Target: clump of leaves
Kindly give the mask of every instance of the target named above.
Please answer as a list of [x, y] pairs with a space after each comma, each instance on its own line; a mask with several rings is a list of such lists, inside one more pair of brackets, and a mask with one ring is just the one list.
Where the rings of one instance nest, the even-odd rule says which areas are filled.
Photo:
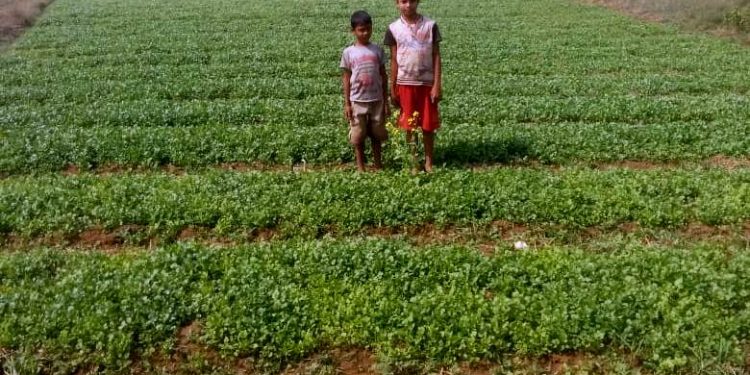
[[387, 151], [393, 155], [386, 155], [388, 160], [392, 160], [396, 166], [404, 170], [416, 171], [420, 170], [424, 157], [422, 149], [422, 136], [419, 121], [420, 113], [416, 111], [406, 118], [408, 128], [403, 128], [399, 126], [399, 120], [403, 115], [400, 111], [395, 113], [386, 121], [386, 128], [389, 134], [389, 139]]

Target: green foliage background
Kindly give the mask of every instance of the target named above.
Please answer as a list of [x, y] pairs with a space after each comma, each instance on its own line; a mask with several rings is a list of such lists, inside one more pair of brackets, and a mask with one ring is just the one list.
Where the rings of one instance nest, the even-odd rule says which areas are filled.
[[741, 341], [746, 340], [750, 327], [750, 279], [746, 270], [750, 263], [747, 253], [703, 246], [683, 250], [625, 245], [621, 250], [598, 254], [560, 247], [536, 252], [498, 252], [492, 259], [458, 246], [415, 248], [396, 241], [296, 241], [219, 250], [194, 246], [171, 246], [143, 256], [112, 256], [44, 251], [0, 257], [0, 314], [0, 345], [30, 350], [41, 348], [50, 356], [62, 356], [73, 369], [79, 361], [98, 361], [111, 370], [128, 367], [131, 353], [171, 340], [177, 327], [197, 319], [204, 323], [201, 340], [231, 356], [254, 355], [268, 365], [301, 358], [315, 349], [330, 346], [366, 346], [392, 358], [403, 360], [433, 360], [443, 364], [463, 360], [496, 359], [507, 351], [537, 355], [574, 350], [599, 351], [610, 345], [642, 354], [649, 366], [667, 372], [696, 362], [695, 352], [715, 363], [742, 363]]
[[[219, 235], [262, 229], [274, 229], [290, 240], [220, 249], [181, 244], [141, 253], [108, 255], [51, 249], [0, 252], [0, 354], [30, 373], [74, 373], [92, 367], [105, 372], [127, 372], [135, 357], [173, 350], [176, 330], [194, 321], [203, 327], [200, 343], [229, 357], [250, 356], [274, 369], [321, 349], [336, 346], [361, 346], [398, 361], [433, 361], [444, 364], [475, 360], [497, 360], [507, 353], [538, 355], [574, 351], [635, 353], [649, 371], [668, 373], [742, 368], [750, 320], [747, 243], [647, 245], [628, 237], [606, 245], [606, 251], [593, 252], [562, 245], [510, 253], [499, 239], [494, 257], [482, 257], [468, 245], [412, 246], [398, 241], [357, 238], [369, 229], [420, 226], [474, 228], [496, 220], [561, 229], [612, 228], [624, 224], [671, 230], [688, 224], [744, 226], [750, 211], [749, 168], [711, 168], [703, 165], [708, 158], [734, 157], [742, 162], [750, 153], [750, 51], [737, 44], [660, 25], [641, 23], [597, 7], [561, 0], [422, 1], [421, 10], [439, 22], [443, 33], [444, 93], [436, 154], [441, 169], [436, 174], [411, 176], [391, 171], [358, 176], [329, 167], [352, 159], [341, 109], [339, 56], [351, 39], [346, 21], [353, 10], [365, 7], [374, 16], [376, 42], [398, 13], [386, 0], [300, 0], [238, 1], [57, 0], [30, 31], [0, 55], [0, 226], [4, 242], [133, 226], [173, 233], [189, 226], [207, 227]], [[232, 162], [311, 166], [313, 173], [216, 171], [212, 167]], [[84, 172], [114, 165], [119, 170], [183, 166], [182, 176], [152, 171], [99, 176]], [[598, 162], [657, 161], [651, 170], [597, 169]], [[75, 177], [58, 174], [72, 164], [84, 171]], [[341, 240], [311, 240], [333, 232], [345, 235]], [[501, 167], [471, 170], [478, 163]]]
[[[351, 161], [341, 109], [341, 93], [338, 66], [341, 50], [352, 40], [346, 21], [353, 10], [363, 7], [373, 14], [375, 25], [374, 41], [379, 42], [387, 24], [397, 17], [396, 8], [381, 1], [201, 1], [102, 0], [90, 2], [63, 0], [54, 3], [31, 30], [0, 57], [0, 172], [16, 174], [63, 169], [71, 163], [87, 169], [109, 164], [147, 166], [163, 165], [202, 166], [228, 162], [298, 163], [337, 163]], [[663, 161], [703, 159], [715, 155], [746, 156], [750, 148], [746, 136], [750, 119], [748, 49], [706, 36], [684, 34], [664, 26], [640, 23], [600, 8], [561, 0], [474, 1], [470, 7], [447, 1], [424, 2], [421, 11], [437, 20], [445, 32], [443, 46], [445, 100], [441, 107], [443, 126], [436, 149], [439, 163], [459, 165], [529, 159], [558, 163], [631, 159]]]

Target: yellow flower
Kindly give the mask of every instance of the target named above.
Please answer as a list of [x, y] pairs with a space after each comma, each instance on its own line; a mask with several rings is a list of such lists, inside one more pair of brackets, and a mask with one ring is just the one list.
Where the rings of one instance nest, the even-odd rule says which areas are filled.
[[413, 129], [413, 130], [418, 128], [419, 113], [420, 112], [416, 111], [407, 119], [407, 123], [409, 127], [409, 128]]

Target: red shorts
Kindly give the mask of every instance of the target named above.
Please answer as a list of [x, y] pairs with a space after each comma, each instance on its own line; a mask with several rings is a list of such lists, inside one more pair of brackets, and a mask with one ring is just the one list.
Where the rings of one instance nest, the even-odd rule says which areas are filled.
[[419, 125], [424, 132], [435, 132], [440, 126], [438, 104], [431, 101], [430, 97], [432, 86], [419, 86], [397, 85], [397, 89], [399, 97], [399, 102], [401, 109], [401, 113], [398, 121], [400, 128], [409, 129], [409, 118], [413, 116], [414, 112], [418, 112], [417, 120]]

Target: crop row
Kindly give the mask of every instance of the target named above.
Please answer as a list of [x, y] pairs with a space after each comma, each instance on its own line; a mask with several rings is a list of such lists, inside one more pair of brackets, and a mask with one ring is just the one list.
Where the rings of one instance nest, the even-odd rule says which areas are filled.
[[[338, 52], [339, 45], [349, 39], [346, 22], [350, 11], [358, 7], [368, 8], [375, 18], [375, 39], [382, 35], [387, 22], [396, 17], [395, 8], [378, 2], [349, 2], [334, 8], [323, 2], [310, 2], [306, 10], [275, 5], [262, 9], [254, 5], [230, 0], [218, 1], [210, 5], [194, 2], [164, 2], [160, 10], [137, 0], [123, 2], [125, 6], [106, 2], [82, 6], [78, 4], [57, 4], [38, 25], [33, 34], [18, 47], [19, 51], [30, 52], [54, 49], [67, 56], [138, 52], [146, 46], [155, 51], [174, 51], [196, 49], [212, 53], [228, 50], [250, 50], [261, 55], [267, 53], [285, 53], [289, 56], [306, 56], [286, 47], [311, 46], [308, 52], [314, 56]], [[451, 50], [488, 52], [494, 46], [507, 46], [513, 48], [493, 52], [495, 56], [511, 56], [518, 51], [530, 51], [548, 56], [570, 52], [588, 53], [596, 59], [606, 49], [648, 62], [651, 57], [671, 57], [675, 60], [692, 60], [698, 68], [702, 63], [728, 58], [740, 64], [743, 54], [731, 55], [740, 50], [708, 38], [683, 34], [658, 26], [641, 24], [591, 7], [573, 6], [567, 1], [541, 1], [538, 8], [521, 1], [507, 1], [501, 8], [489, 1], [479, 1], [470, 9], [462, 9], [454, 4], [432, 4], [422, 7], [426, 12], [441, 21], [453, 41]], [[547, 13], [549, 6], [556, 6], [558, 12], [551, 18]], [[741, 65], [729, 63], [725, 68], [741, 70]], [[581, 63], [580, 59], [566, 59], [569, 64]], [[134, 29], [130, 26], [136, 19], [141, 27]], [[70, 43], [74, 37], [84, 37], [77, 43]], [[477, 29], [488, 30], [484, 33], [476, 33]], [[166, 11], [170, 16], [159, 15]], [[112, 43], [98, 43], [104, 40]]]
[[[35, 72], [51, 67], [55, 76], [69, 76], [75, 73], [78, 67], [117, 66], [118, 60], [124, 70], [132, 70], [144, 65], [202, 65], [202, 69], [213, 70], [220, 64], [238, 66], [252, 65], [261, 70], [267, 65], [283, 63], [289, 68], [301, 64], [310, 64], [311, 73], [327, 73], [336, 72], [341, 49], [351, 42], [337, 33], [337, 38], [306, 46], [299, 43], [278, 46], [249, 41], [233, 40], [224, 34], [212, 37], [198, 36], [203, 42], [176, 41], [168, 43], [172, 39], [186, 35], [163, 36], [164, 40], [150, 40], [133, 36], [125, 40], [111, 41], [116, 44], [105, 49], [95, 44], [89, 46], [78, 44], [70, 45], [70, 41], [60, 41], [60, 46], [42, 46], [27, 50], [19, 46], [2, 59], [2, 66], [14, 74], [3, 79], [9, 79], [27, 71]], [[494, 73], [524, 72], [542, 74], [576, 74], [585, 79], [587, 74], [614, 72], [625, 74], [681, 74], [698, 77], [723, 77], [728, 74], [748, 75], [741, 65], [748, 55], [741, 50], [708, 50], [699, 52], [717, 54], [713, 56], [698, 56], [681, 52], [668, 45], [653, 47], [647, 43], [660, 43], [656, 40], [631, 42], [645, 45], [636, 49], [629, 40], [617, 41], [615, 45], [595, 46], [588, 45], [572, 46], [537, 45], [531, 46], [511, 41], [487, 41], [491, 46], [477, 45], [477, 41], [466, 41], [467, 45], [445, 44], [445, 59], [451, 69], [446, 72], [485, 76]], [[253, 38], [275, 39], [279, 35], [265, 35], [255, 32]], [[716, 63], [727, 67], [723, 70], [715, 70]], [[700, 49], [700, 46], [687, 45], [681, 48]], [[319, 38], [322, 36], [313, 34], [307, 38]], [[542, 64], [531, 64], [529, 60], [536, 61]], [[471, 71], [481, 67], [485, 69], [478, 71]]]
[[25, 235], [35, 235], [55, 232], [74, 233], [90, 227], [114, 228], [130, 224], [172, 231], [190, 225], [214, 228], [220, 232], [262, 228], [276, 228], [288, 234], [310, 235], [328, 231], [356, 232], [370, 227], [430, 224], [447, 225], [469, 225], [501, 220], [517, 223], [558, 224], [574, 227], [611, 226], [634, 221], [646, 227], [670, 227], [696, 222], [714, 225], [740, 223], [750, 219], [750, 171], [693, 170], [643, 171], [613, 170], [603, 171], [573, 168], [554, 171], [539, 169], [505, 169], [476, 172], [446, 170], [432, 175], [415, 176], [390, 173], [358, 175], [347, 172], [301, 173], [283, 172], [258, 172], [244, 173], [215, 171], [177, 176], [158, 174], [99, 176], [56, 176], [11, 178], [0, 182], [0, 230]]
[[93, 362], [109, 370], [127, 368], [136, 353], [147, 355], [149, 348], [168, 347], [179, 327], [196, 321], [202, 328], [199, 341], [232, 357], [251, 356], [271, 365], [300, 358], [320, 348], [335, 346], [372, 347], [378, 354], [401, 360], [419, 360], [450, 364], [461, 360], [500, 359], [505, 352], [535, 355], [575, 351], [627, 350], [644, 359], [647, 367], [666, 374], [684, 368], [705, 369], [744, 362], [741, 346], [750, 330], [750, 255], [718, 248], [648, 248], [628, 244], [618, 252], [598, 254], [563, 248], [532, 252], [498, 252], [490, 258], [460, 247], [432, 247], [416, 250], [400, 242], [360, 241], [283, 242], [222, 250], [192, 246], [174, 246], [137, 256], [112, 256], [41, 251], [0, 256], [0, 346], [26, 358], [25, 365], [54, 364], [60, 373], [73, 373]]
[[[217, 124], [202, 127], [133, 127], [129, 126], [78, 128], [72, 127], [37, 127], [0, 129], [0, 173], [8, 175], [62, 170], [73, 164], [85, 169], [111, 165], [153, 167], [167, 164], [185, 167], [201, 167], [233, 162], [277, 164], [306, 163], [326, 164], [352, 161], [351, 147], [346, 141], [346, 125], [299, 127], [288, 133], [273, 125], [265, 126], [234, 127]], [[435, 159], [439, 165], [456, 166], [489, 163], [503, 163], [518, 160], [538, 160], [549, 163], [566, 163], [627, 160], [669, 161], [706, 159], [716, 155], [747, 157], [750, 149], [750, 139], [736, 135], [750, 133], [750, 122], [674, 123], [639, 125], [616, 123], [580, 123], [524, 124], [505, 122], [495, 125], [481, 126], [466, 124], [447, 126], [439, 133]], [[210, 122], [212, 117], [241, 116], [230, 108], [217, 112], [193, 107], [192, 116]], [[137, 117], [143, 114], [132, 113], [133, 121], [150, 122], [154, 117]], [[394, 155], [386, 145], [385, 156], [390, 158]], [[179, 114], [168, 112], [161, 115], [168, 118]], [[178, 116], [187, 116], [185, 110]]]
[[[37, 73], [28, 71], [26, 76], [15, 76], [0, 96], [0, 102], [7, 106], [36, 103], [40, 104], [62, 102], [81, 104], [105, 100], [138, 100], [143, 98], [180, 100], [199, 99], [252, 99], [257, 98], [280, 99], [297, 99], [325, 95], [341, 95], [340, 82], [330, 79], [330, 71], [316, 78], [314, 70], [295, 66], [293, 73], [277, 65], [253, 69], [252, 73], [247, 73], [249, 66], [218, 65], [209, 70], [195, 64], [181, 65], [157, 64], [141, 66], [135, 69], [107, 68], [92, 60], [99, 66], [74, 75], [47, 76], [48, 82], [41, 82], [34, 77]], [[718, 95], [727, 99], [745, 94], [750, 90], [750, 83], [743, 81], [745, 77], [739, 74], [726, 74], [722, 77], [700, 77], [680, 75], [634, 74], [624, 77], [618, 74], [600, 74], [582, 78], [575, 75], [550, 75], [543, 78], [534, 75], [494, 74], [491, 82], [476, 82], [474, 78], [454, 73], [446, 73], [446, 94], [448, 99], [470, 93], [478, 97], [495, 96], [503, 98], [531, 97], [541, 101], [578, 97], [592, 99], [604, 93], [614, 96], [611, 100], [633, 100], [635, 96], [645, 96], [662, 101], [669, 99], [678, 102], [703, 95]], [[81, 85], [80, 79], [100, 79], [97, 86]], [[112, 61], [121, 60], [121, 56], [113, 56]], [[137, 77], [150, 78], [147, 82]]]
[[[0, 107], [0, 129], [36, 127], [147, 126], [164, 126], [181, 127], [211, 125], [245, 126], [259, 124], [276, 126], [279, 133], [298, 132], [300, 127], [327, 125], [331, 128], [346, 125], [340, 106], [339, 95], [308, 96], [303, 90], [296, 89], [286, 90], [291, 99], [246, 98], [242, 99], [226, 99], [233, 91], [220, 86], [211, 91], [202, 87], [198, 93], [195, 86], [187, 86], [178, 90], [161, 92], [155, 95], [165, 98], [116, 101], [94, 99], [83, 105], [53, 103], [47, 104], [32, 103]], [[581, 122], [586, 123], [609, 122], [656, 124], [667, 122], [725, 121], [746, 122], [750, 115], [750, 99], [743, 96], [691, 95], [650, 98], [631, 96], [595, 98], [581, 96], [564, 98], [542, 97], [499, 97], [487, 95], [453, 97], [443, 105], [441, 118], [446, 127], [468, 123], [480, 127], [508, 121], [529, 123]]]
[[[0, 82], [5, 85], [38, 84], [50, 81], [67, 82], [82, 76], [94, 79], [128, 79], [150, 68], [162, 66], [163, 72], [173, 74], [175, 78], [190, 77], [198, 71], [216, 78], [240, 79], [266, 75], [291, 75], [302, 78], [317, 77], [330, 80], [337, 76], [340, 50], [348, 43], [342, 42], [340, 48], [318, 48], [324, 52], [311, 52], [307, 55], [243, 49], [240, 45], [230, 45], [216, 51], [194, 46], [171, 46], [166, 50], [145, 46], [130, 53], [117, 49], [107, 53], [92, 49], [90, 53], [82, 51], [77, 56], [66, 56], [51, 48], [25, 53], [16, 50], [0, 59], [0, 66], [9, 74], [0, 77]], [[590, 77], [610, 73], [620, 79], [637, 82], [638, 75], [678, 76], [700, 80], [713, 80], [724, 84], [746, 86], [747, 72], [743, 69], [731, 69], [742, 61], [734, 61], [743, 57], [709, 60], [703, 62], [704, 66], [695, 67], [669, 54], [657, 57], [643, 57], [643, 51], [603, 50], [594, 52], [580, 48], [571, 49], [565, 53], [533, 50], [512, 46], [496, 46], [506, 50], [502, 55], [489, 51], [457, 51], [446, 46], [445, 61], [448, 69], [446, 73], [462, 77], [469, 76], [475, 78], [471, 86], [460, 85], [457, 89], [471, 91], [477, 85], [492, 83], [496, 75], [527, 75], [542, 81], [547, 77], [564, 74], [577, 76], [584, 83], [589, 81]], [[722, 93], [722, 86], [709, 85], [704, 90]], [[601, 90], [603, 94], [617, 94], [616, 89]], [[730, 67], [720, 71], [712, 68], [717, 64]], [[80, 82], [85, 85], [95, 87], [91, 82]], [[451, 83], [453, 77], [447, 76], [446, 83]], [[240, 77], [228, 74], [239, 71]], [[529, 64], [536, 60], [540, 64]], [[74, 52], [64, 50], [68, 55]]]

